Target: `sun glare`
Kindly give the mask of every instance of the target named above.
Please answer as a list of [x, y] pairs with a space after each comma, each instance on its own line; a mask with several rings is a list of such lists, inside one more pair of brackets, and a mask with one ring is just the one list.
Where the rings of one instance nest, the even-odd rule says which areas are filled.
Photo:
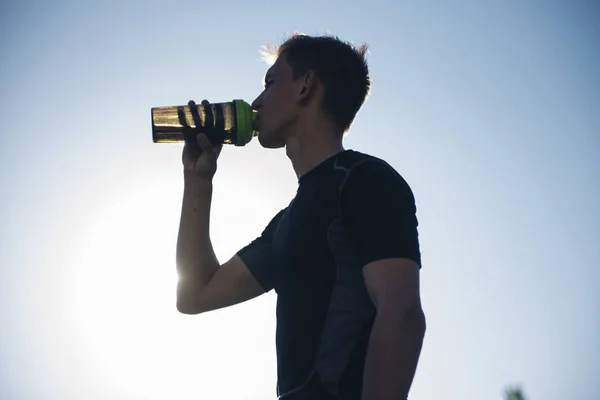
[[[118, 399], [133, 398], [156, 399], [220, 398], [222, 389], [233, 373], [240, 386], [228, 389], [228, 395], [247, 396], [248, 387], [264, 377], [261, 370], [275, 371], [274, 359], [264, 357], [267, 351], [256, 344], [270, 345], [269, 338], [263, 338], [265, 332], [275, 332], [271, 312], [260, 330], [245, 329], [241, 334], [240, 327], [254, 324], [263, 307], [274, 307], [274, 298], [264, 298], [240, 308], [232, 308], [199, 316], [182, 315], [176, 311], [176, 285], [175, 250], [181, 207], [182, 182], [170, 183], [159, 182], [115, 194], [80, 238], [74, 260], [76, 268], [73, 285], [74, 321], [77, 338], [77, 354], [94, 375], [94, 384], [120, 393]], [[216, 252], [230, 253], [257, 234], [272, 212], [273, 205], [264, 201], [260, 190], [238, 179], [230, 180], [224, 175], [214, 196], [214, 217], [219, 223], [212, 233]], [[253, 212], [239, 205], [240, 193], [244, 194], [244, 204], [252, 205]]]
[[76, 290], [75, 297], [77, 320], [87, 358], [108, 375], [110, 380], [125, 388], [143, 387], [153, 391], [156, 396], [162, 389], [173, 395], [172, 382], [163, 381], [167, 375], [159, 371], [165, 365], [174, 365], [173, 354], [179, 353], [177, 346], [170, 338], [182, 334], [174, 332], [177, 315], [175, 308], [176, 273], [174, 263], [174, 257], [180, 199], [180, 188], [176, 185], [159, 185], [133, 191], [124, 197], [117, 199], [99, 216], [96, 224], [90, 230], [80, 251], [75, 286]]

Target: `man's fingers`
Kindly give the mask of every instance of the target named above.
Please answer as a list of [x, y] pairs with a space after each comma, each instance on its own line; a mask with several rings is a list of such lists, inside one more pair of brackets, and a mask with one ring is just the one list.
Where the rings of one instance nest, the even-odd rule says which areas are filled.
[[[187, 104], [191, 106], [196, 104], [194, 100], [189, 100]], [[204, 99], [205, 100], [202, 100], [201, 104], [205, 105], [210, 104], [208, 100]]]
[[[203, 153], [209, 154], [215, 151], [215, 147], [213, 147], [208, 138], [205, 134], [201, 133], [196, 136], [196, 140], [198, 144], [202, 150]], [[195, 106], [196, 104], [194, 100], [191, 100], [187, 102], [189, 106]], [[205, 100], [202, 100], [201, 104], [205, 105], [209, 104], [208, 100], [204, 99]], [[221, 149], [217, 148], [218, 151], [217, 153], [218, 155]]]

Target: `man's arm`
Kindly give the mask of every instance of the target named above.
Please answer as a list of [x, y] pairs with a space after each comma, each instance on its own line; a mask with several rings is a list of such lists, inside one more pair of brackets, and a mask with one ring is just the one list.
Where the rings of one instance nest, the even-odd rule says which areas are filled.
[[354, 243], [354, 248], [360, 263], [366, 287], [377, 310], [366, 355], [363, 382], [363, 400], [406, 399], [414, 376], [423, 341], [425, 329], [425, 319], [421, 306], [419, 290], [419, 273], [421, 260], [418, 236], [415, 199], [409, 186], [399, 174], [385, 162], [371, 162], [361, 164], [352, 170], [342, 194], [342, 209], [348, 231]]
[[188, 300], [191, 294], [200, 290], [205, 286], [219, 267], [219, 263], [213, 249], [209, 234], [211, 204], [213, 188], [212, 180], [203, 180], [190, 173], [184, 173], [184, 191], [176, 251], [176, 263], [179, 280], [177, 286], [177, 308], [183, 313], [187, 307]]
[[414, 377], [421, 350], [426, 327], [425, 317], [421, 305], [419, 290], [419, 267], [413, 260], [400, 258], [373, 261], [362, 268], [366, 286], [377, 311], [371, 334], [365, 362], [362, 400], [389, 400], [406, 399]]
[[257, 297], [265, 291], [250, 272], [240, 257], [236, 255], [220, 267], [213, 249], [209, 234], [212, 191], [212, 181], [199, 179], [195, 176], [185, 174], [184, 194], [178, 238], [176, 259], [179, 278], [177, 285], [177, 308], [179, 312], [187, 314], [197, 314], [236, 304]]
[[[210, 228], [210, 212], [213, 186], [212, 181], [217, 169], [217, 161], [223, 145], [213, 147], [205, 134], [198, 134], [195, 141], [186, 142], [183, 150], [182, 159], [184, 170], [184, 194], [176, 250], [176, 265], [179, 279], [177, 285], [177, 308], [181, 313], [194, 314], [224, 307], [248, 300], [265, 292], [241, 258], [237, 255], [220, 267], [213, 249], [209, 234]], [[195, 102], [190, 100], [189, 105], [194, 108]], [[204, 100], [202, 104], [207, 105], [208, 101]]]

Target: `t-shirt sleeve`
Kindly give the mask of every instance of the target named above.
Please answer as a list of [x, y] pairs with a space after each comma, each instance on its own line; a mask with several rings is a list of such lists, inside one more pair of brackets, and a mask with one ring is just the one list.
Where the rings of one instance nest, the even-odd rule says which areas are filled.
[[275, 287], [275, 266], [276, 262], [272, 250], [272, 241], [276, 231], [280, 218], [283, 213], [283, 209], [271, 220], [260, 236], [244, 247], [236, 253], [243, 261], [255, 278], [263, 288], [267, 292]]
[[404, 179], [388, 164], [380, 160], [370, 160], [360, 164], [350, 171], [346, 182], [341, 191], [340, 205], [345, 228], [351, 240], [356, 253], [362, 266], [377, 260], [391, 258], [407, 258], [416, 262], [421, 267], [421, 259], [417, 227], [416, 206], [412, 191]]

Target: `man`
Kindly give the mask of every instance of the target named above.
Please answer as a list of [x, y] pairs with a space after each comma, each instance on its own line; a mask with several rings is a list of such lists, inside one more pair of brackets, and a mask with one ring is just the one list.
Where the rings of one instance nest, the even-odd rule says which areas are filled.
[[313, 37], [296, 34], [277, 49], [275, 62], [266, 74], [264, 90], [252, 104], [257, 113], [258, 140], [264, 148], [285, 148], [298, 178], [298, 191], [289, 205], [275, 216], [259, 237], [221, 266], [217, 260], [209, 236], [209, 220], [213, 180], [221, 147], [213, 148], [205, 135], [198, 135], [198, 146], [186, 145], [183, 154], [185, 187], [177, 248], [177, 266], [180, 279], [177, 288], [177, 308], [181, 313], [196, 314], [244, 302], [273, 289], [278, 293], [276, 342], [278, 369], [277, 395], [283, 400], [319, 400], [323, 399], [362, 400], [406, 399], [415, 373], [425, 331], [425, 319], [419, 295], [420, 256], [415, 201], [409, 186], [393, 168], [379, 158], [343, 148], [342, 139], [369, 92], [370, 80], [365, 55], [366, 47], [356, 48], [334, 37]]

